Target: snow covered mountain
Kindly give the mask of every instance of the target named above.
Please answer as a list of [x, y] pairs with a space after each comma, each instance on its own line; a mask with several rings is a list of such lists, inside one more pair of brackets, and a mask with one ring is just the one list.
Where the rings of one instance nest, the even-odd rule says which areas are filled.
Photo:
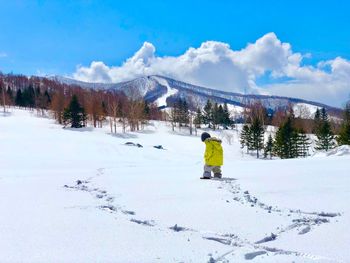
[[309, 109], [312, 113], [317, 108], [325, 107], [329, 113], [334, 114], [339, 113], [340, 109], [316, 102], [302, 99], [288, 97], [248, 94], [243, 94], [223, 91], [194, 85], [162, 76], [154, 75], [142, 77], [130, 81], [117, 83], [88, 83], [60, 76], [55, 76], [50, 78], [62, 83], [77, 85], [85, 88], [102, 89], [112, 89], [121, 90], [130, 95], [134, 95], [135, 91], [142, 96], [148, 101], [153, 102], [157, 102], [160, 107], [165, 107], [170, 102], [176, 98], [181, 97], [193, 102], [195, 104], [203, 106], [208, 99], [220, 103], [225, 103], [239, 107], [244, 107], [258, 101], [260, 101], [266, 108], [274, 110], [277, 108], [283, 108], [289, 106], [290, 104], [297, 105], [303, 105]]

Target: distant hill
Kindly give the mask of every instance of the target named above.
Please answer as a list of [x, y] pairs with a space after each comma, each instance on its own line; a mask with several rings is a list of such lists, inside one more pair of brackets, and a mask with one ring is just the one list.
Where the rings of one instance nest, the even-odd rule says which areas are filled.
[[268, 95], [243, 94], [223, 91], [215, 89], [207, 88], [191, 84], [162, 76], [155, 75], [151, 75], [124, 82], [116, 83], [92, 83], [84, 82], [60, 76], [54, 76], [49, 78], [62, 83], [76, 85], [86, 88], [110, 90], [119, 90], [130, 96], [135, 96], [135, 94], [142, 96], [146, 101], [158, 103], [159, 107], [166, 107], [175, 99], [180, 97], [192, 102], [199, 106], [203, 106], [208, 99], [220, 103], [226, 103], [233, 106], [243, 108], [259, 101], [268, 109], [275, 110], [278, 108], [285, 108], [291, 105], [302, 105], [307, 108], [312, 112], [318, 108], [325, 107], [331, 115], [338, 115], [341, 111], [341, 109], [317, 102], [296, 98]]

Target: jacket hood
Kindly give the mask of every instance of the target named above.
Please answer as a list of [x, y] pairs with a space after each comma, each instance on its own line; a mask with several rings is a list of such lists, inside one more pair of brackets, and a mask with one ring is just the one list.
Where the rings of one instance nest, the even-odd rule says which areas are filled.
[[211, 138], [206, 138], [208, 139], [204, 140], [209, 142], [210, 141], [217, 142], [221, 144], [222, 142], [223, 141], [215, 137], [209, 137]]

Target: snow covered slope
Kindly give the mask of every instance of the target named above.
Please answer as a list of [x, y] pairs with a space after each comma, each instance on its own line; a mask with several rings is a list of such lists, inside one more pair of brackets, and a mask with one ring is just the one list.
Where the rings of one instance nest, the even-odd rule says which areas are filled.
[[[294, 160], [257, 160], [241, 153], [238, 141], [238, 130], [213, 133], [224, 140], [225, 162], [223, 169], [224, 179], [205, 181], [201, 180], [204, 146], [199, 137], [187, 135], [187, 130], [173, 132], [166, 124], [155, 122], [141, 132], [113, 135], [109, 134], [108, 129], [64, 129], [48, 118], [40, 118], [26, 111], [14, 110], [7, 116], [0, 115], [0, 262], [267, 262], [350, 262], [350, 256], [350, 209], [348, 203], [350, 198], [349, 153], [341, 148], [342, 155], [320, 156]], [[125, 142], [139, 143], [144, 147], [126, 146]], [[162, 145], [164, 149], [156, 149], [155, 145]]]

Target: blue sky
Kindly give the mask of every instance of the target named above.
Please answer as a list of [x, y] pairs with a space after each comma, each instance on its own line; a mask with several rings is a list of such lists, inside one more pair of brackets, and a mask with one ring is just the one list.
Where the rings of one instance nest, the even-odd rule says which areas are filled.
[[289, 1], [268, 0], [262, 1], [235, 1], [221, 0], [213, 1], [165, 0], [141, 1], [53, 0], [49, 1], [43, 0], [0, 0], [0, 71], [34, 75], [58, 74], [72, 76], [80, 80], [117, 82], [146, 74], [162, 74], [196, 84], [231, 91], [241, 92], [245, 91], [298, 97], [319, 101], [338, 106], [350, 97], [350, 89], [348, 85], [350, 81], [350, 3], [346, 1], [299, 0]]
[[292, 43], [294, 52], [311, 53], [314, 61], [340, 56], [350, 58], [350, 4], [345, 1], [228, 1], [224, 0], [212, 1], [157, 1], [97, 1], [89, 0], [61, 1], [1, 0], [0, 17], [0, 71], [30, 74], [42, 73], [71, 74], [78, 64], [86, 65], [95, 60], [101, 60], [108, 64], [119, 64], [138, 50], [144, 41], [149, 41], [156, 46], [158, 55], [179, 55], [191, 46], [198, 46], [205, 40], [215, 40], [225, 42], [235, 49], [243, 48], [248, 42], [252, 42], [268, 32], [275, 32], [279, 39]]

